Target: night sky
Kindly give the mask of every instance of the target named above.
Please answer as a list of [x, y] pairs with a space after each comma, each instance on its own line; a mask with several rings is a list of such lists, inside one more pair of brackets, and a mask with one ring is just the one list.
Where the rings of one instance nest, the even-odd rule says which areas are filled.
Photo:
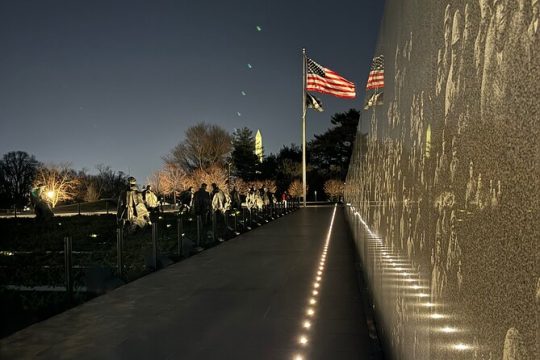
[[150, 1], [0, 0], [0, 155], [15, 150], [30, 152], [41, 162], [69, 162], [77, 170], [84, 168], [93, 173], [96, 164], [104, 164], [133, 175], [142, 183], [163, 164], [161, 158], [183, 138], [185, 129], [201, 121], [219, 125], [230, 132], [239, 127], [261, 130], [266, 154], [275, 153], [284, 145], [301, 142], [302, 63], [301, 50], [305, 46], [309, 57], [357, 84], [357, 99], [345, 100], [314, 93], [323, 103], [326, 112], [308, 111], [308, 139], [327, 130], [333, 113], [362, 108], [364, 89], [375, 45], [384, 4], [383, 0], [350, 0], [326, 2], [269, 0], [265, 1], [174, 1], [156, 0]]

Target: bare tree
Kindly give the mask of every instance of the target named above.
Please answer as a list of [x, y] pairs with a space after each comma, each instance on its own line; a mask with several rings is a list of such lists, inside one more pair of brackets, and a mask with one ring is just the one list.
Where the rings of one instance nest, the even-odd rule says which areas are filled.
[[164, 161], [168, 164], [172, 164], [178, 166], [187, 173], [197, 169], [203, 170], [208, 168], [213, 165], [223, 166], [226, 162], [226, 159], [232, 149], [232, 138], [225, 130], [216, 125], [210, 125], [205, 123], [201, 123], [187, 129], [185, 135], [185, 139], [172, 149], [171, 153], [164, 157]]
[[79, 183], [79, 180], [74, 172], [70, 169], [69, 164], [50, 164], [40, 167], [38, 170], [34, 186], [43, 187], [45, 195], [53, 208], [57, 205], [58, 202], [72, 200], [76, 194]]
[[126, 185], [127, 179], [127, 175], [121, 171], [116, 172], [109, 167], [103, 164], [99, 164], [95, 167], [99, 174], [93, 177], [98, 192], [100, 197], [114, 198], [114, 199], [118, 198], [118, 197]]
[[163, 185], [163, 170], [158, 170], [151, 174], [147, 179], [147, 184], [151, 185], [155, 193], [167, 195], [169, 194], [164, 190], [162, 183]]
[[90, 182], [86, 186], [86, 188], [84, 194], [84, 201], [89, 202], [91, 202], [98, 201], [100, 197], [100, 194], [95, 184]]
[[30, 189], [35, 177], [37, 168], [39, 164], [35, 157], [23, 151], [15, 151], [4, 154], [0, 162], [0, 187], [2, 195], [6, 199], [10, 206], [13, 205], [21, 206], [26, 204], [28, 200], [28, 196]]
[[344, 184], [341, 180], [335, 179], [330, 179], [325, 182], [324, 186], [324, 190], [327, 195], [334, 201], [338, 200], [340, 198], [339, 197], [343, 196], [344, 190]]

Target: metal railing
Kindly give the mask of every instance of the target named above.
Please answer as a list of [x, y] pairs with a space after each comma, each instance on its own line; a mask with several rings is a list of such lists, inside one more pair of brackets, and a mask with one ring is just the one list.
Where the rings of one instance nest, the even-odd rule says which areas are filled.
[[280, 204], [265, 208], [248, 210], [244, 208], [203, 216], [197, 216], [189, 212], [167, 212], [156, 214], [151, 226], [132, 231], [117, 225], [114, 215], [58, 217], [48, 224], [38, 223], [34, 219], [10, 218], [0, 219], [0, 231], [4, 230], [6, 236], [0, 244], [0, 304], [7, 291], [12, 297], [22, 293], [35, 300], [36, 306], [52, 306], [40, 296], [48, 293], [65, 294], [61, 304], [52, 304], [54, 308], [71, 306], [162, 268], [212, 247], [289, 213], [298, 208], [298, 202], [290, 202], [287, 208]]

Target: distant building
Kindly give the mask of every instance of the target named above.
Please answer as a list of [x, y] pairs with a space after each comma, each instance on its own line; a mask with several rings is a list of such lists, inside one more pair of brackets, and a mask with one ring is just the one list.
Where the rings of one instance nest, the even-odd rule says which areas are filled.
[[261, 163], [263, 162], [264, 153], [263, 150], [263, 146], [262, 135], [259, 129], [257, 132], [255, 138], [255, 153]]

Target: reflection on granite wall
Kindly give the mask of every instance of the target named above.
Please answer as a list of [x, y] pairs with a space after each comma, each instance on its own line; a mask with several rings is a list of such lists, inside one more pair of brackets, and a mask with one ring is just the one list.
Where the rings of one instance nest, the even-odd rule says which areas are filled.
[[349, 204], [349, 217], [373, 295], [382, 336], [395, 359], [540, 359], [540, 280], [539, 275], [540, 203], [540, 45], [540, 0], [475, 0], [447, 1], [421, 0], [388, 0], [375, 55], [385, 54], [384, 104], [365, 111], [361, 117], [371, 123], [367, 147], [356, 144], [346, 184], [346, 199]]

